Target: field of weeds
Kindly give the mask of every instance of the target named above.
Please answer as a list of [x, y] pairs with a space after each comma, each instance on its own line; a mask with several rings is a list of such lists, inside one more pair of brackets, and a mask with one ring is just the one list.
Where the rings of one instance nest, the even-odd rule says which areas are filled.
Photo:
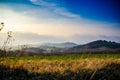
[[1, 57], [0, 60], [0, 80], [120, 80], [120, 54], [83, 54], [78, 55], [74, 54], [76, 55], [54, 56], [42, 56], [24, 57]]

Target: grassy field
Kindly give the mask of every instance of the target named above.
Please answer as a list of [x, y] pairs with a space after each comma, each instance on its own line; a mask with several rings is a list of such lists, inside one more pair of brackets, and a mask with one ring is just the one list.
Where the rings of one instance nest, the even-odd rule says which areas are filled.
[[75, 54], [73, 55], [68, 55], [62, 56], [64, 55], [58, 56], [36, 56], [30, 57], [32, 56], [26, 57], [1, 57], [0, 60], [0, 80], [120, 80], [120, 54], [84, 54]]

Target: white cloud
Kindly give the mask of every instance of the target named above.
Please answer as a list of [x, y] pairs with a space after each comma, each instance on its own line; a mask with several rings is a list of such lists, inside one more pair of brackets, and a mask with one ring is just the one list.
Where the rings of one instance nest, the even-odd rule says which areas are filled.
[[99, 23], [91, 21], [88, 21], [84, 19], [78, 18], [72, 19], [61, 17], [51, 13], [52, 12], [42, 8], [40, 10], [35, 8], [29, 7], [27, 7], [24, 11], [26, 12], [18, 12], [8, 8], [2, 9], [0, 9], [0, 12], [3, 12], [1, 17], [0, 18], [2, 22], [5, 22], [5, 26], [4, 31], [6, 27], [7, 31], [8, 30], [16, 31], [29, 32], [35, 33], [43, 35], [49, 35], [63, 37], [69, 37], [73, 35], [79, 34], [82, 35], [86, 34], [86, 35], [90, 34], [91, 35], [108, 35], [115, 36], [119, 34], [120, 33], [118, 29], [113, 29], [109, 27], [114, 27], [116, 24]]
[[[58, 37], [63, 39], [70, 40], [72, 41], [72, 38], [70, 38], [71, 36], [78, 35], [78, 38], [80, 34], [82, 36], [87, 35], [91, 36], [89, 37], [87, 36], [86, 38], [80, 37], [79, 39], [75, 38], [73, 41], [75, 41], [75, 39], [78, 41], [80, 41], [82, 40], [83, 42], [87, 40], [99, 39], [96, 37], [101, 35], [108, 36], [119, 36], [120, 32], [119, 29], [112, 28], [115, 27], [116, 25], [119, 26], [119, 25], [111, 23], [103, 23], [92, 21], [87, 20], [80, 17], [76, 17], [78, 16], [67, 11], [65, 10], [67, 9], [56, 7], [52, 9], [54, 9], [53, 11], [47, 8], [38, 7], [34, 7], [29, 5], [24, 5], [24, 7], [20, 4], [21, 5], [16, 4], [18, 5], [13, 5], [17, 7], [17, 10], [12, 8], [6, 7], [8, 8], [1, 8], [1, 5], [0, 8], [1, 15], [0, 17], [0, 21], [5, 22], [5, 26], [4, 30], [6, 29], [8, 30], [24, 32], [37, 33], [35, 34], [50, 36]], [[58, 16], [62, 14], [65, 16]], [[19, 9], [22, 9], [22, 11], [19, 11]], [[99, 40], [101, 38], [100, 36]]]
[[63, 8], [58, 8], [54, 9], [54, 12], [60, 15], [61, 15], [72, 18], [79, 18], [80, 16], [69, 12]]
[[52, 11], [54, 13], [62, 16], [67, 17], [73, 18], [80, 17], [79, 15], [72, 13], [68, 11], [66, 11], [68, 10], [62, 7], [60, 7], [57, 5], [58, 4], [51, 1], [43, 0], [30, 0], [33, 4], [41, 6], [47, 9]]
[[37, 2], [39, 0], [29, 0], [32, 2]]
[[56, 4], [52, 2], [49, 2], [45, 0], [30, 0], [33, 4], [38, 5], [45, 7], [56, 7]]

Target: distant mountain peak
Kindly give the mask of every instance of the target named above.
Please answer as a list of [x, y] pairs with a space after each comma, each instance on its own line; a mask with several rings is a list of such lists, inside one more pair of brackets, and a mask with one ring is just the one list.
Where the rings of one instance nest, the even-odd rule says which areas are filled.
[[83, 45], [79, 45], [74, 47], [69, 50], [72, 50], [78, 52], [79, 52], [83, 51], [81, 52], [85, 51], [83, 52], [88, 51], [97, 51], [104, 50], [109, 51], [110, 50], [111, 51], [116, 49], [120, 49], [120, 43], [112, 42], [113, 41], [100, 40], [96, 40], [98, 41], [94, 41]]
[[98, 41], [94, 41], [87, 44], [84, 46], [88, 46], [92, 48], [98, 48], [102, 47], [111, 48], [116, 48], [120, 46], [120, 44], [115, 42], [108, 41], [104, 40], [96, 40]]

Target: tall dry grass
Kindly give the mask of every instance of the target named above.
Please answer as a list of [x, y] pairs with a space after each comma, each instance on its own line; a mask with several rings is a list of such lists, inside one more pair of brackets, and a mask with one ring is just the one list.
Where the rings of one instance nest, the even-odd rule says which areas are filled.
[[45, 72], [57, 72], [61, 73], [67, 71], [65, 70], [69, 70], [75, 72], [76, 72], [83, 69], [96, 70], [98, 70], [105, 67], [106, 66], [114, 63], [115, 64], [120, 64], [120, 59], [104, 59], [106, 60], [102, 59], [87, 59], [83, 60], [74, 60], [64, 61], [66, 60], [56, 61], [42, 60], [38, 61], [40, 60], [19, 60], [15, 62], [10, 62], [6, 60], [0, 61], [0, 65], [9, 66], [11, 68], [22, 68], [32, 72], [36, 72], [40, 73]]
[[11, 59], [6, 58], [2, 58], [1, 60], [0, 58], [0, 80], [119, 80], [120, 78], [120, 59], [118, 58], [115, 59], [115, 58], [100, 59], [94, 58], [78, 59], [71, 60], [56, 60], [34, 59], [18, 59], [14, 58], [10, 60]]

